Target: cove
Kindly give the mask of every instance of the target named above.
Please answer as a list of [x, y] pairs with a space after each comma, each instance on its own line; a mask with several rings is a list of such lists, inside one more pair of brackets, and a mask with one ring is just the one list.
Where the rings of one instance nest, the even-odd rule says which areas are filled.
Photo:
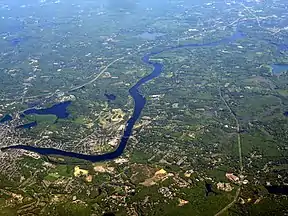
[[[234, 34], [229, 37], [216, 41], [207, 43], [195, 44], [190, 44], [180, 45], [172, 47], [168, 47], [158, 51], [152, 52], [147, 54], [142, 57], [142, 61], [148, 66], [152, 66], [153, 70], [151, 73], [137, 81], [136, 84], [129, 89], [129, 93], [134, 101], [134, 108], [132, 116], [127, 121], [125, 129], [118, 146], [114, 151], [106, 153], [99, 155], [93, 155], [83, 154], [72, 152], [51, 148], [47, 148], [37, 147], [25, 145], [17, 145], [5, 147], [0, 150], [4, 151], [11, 149], [22, 149], [38, 153], [42, 155], [58, 155], [76, 158], [90, 161], [95, 162], [114, 159], [118, 157], [123, 153], [133, 129], [136, 122], [139, 118], [144, 107], [146, 103], [146, 98], [139, 93], [139, 87], [149, 81], [159, 76], [163, 72], [164, 66], [162, 63], [150, 61], [150, 57], [151, 57], [164, 52], [184, 48], [209, 47], [216, 46], [222, 44], [227, 44], [236, 40], [240, 39], [244, 37], [243, 33], [237, 30]], [[38, 113], [37, 114], [44, 112], [37, 110], [34, 109], [24, 112], [24, 114]]]
[[7, 114], [2, 118], [0, 119], [0, 123], [3, 123], [13, 120], [12, 116], [8, 114]]
[[117, 99], [115, 98], [117, 97], [113, 94], [108, 94], [106, 93], [104, 94], [105, 96], [109, 101]]
[[278, 76], [282, 74], [283, 72], [288, 71], [288, 64], [273, 64], [272, 66], [271, 64], [272, 70], [272, 74]]
[[33, 127], [37, 126], [37, 122], [35, 121], [33, 122], [31, 122], [26, 124], [20, 125], [14, 128], [17, 129], [31, 129]]
[[33, 108], [25, 110], [21, 115], [21, 117], [24, 117], [26, 115], [31, 115], [35, 114], [42, 115], [50, 115], [48, 114], [56, 115], [58, 119], [59, 118], [66, 118], [70, 115], [69, 114], [67, 110], [68, 107], [71, 103], [71, 101], [66, 101], [53, 105], [52, 107], [40, 109]]
[[[56, 119], [62, 118], [60, 119], [68, 118], [69, 114], [67, 110], [68, 107], [71, 103], [71, 101], [64, 101], [66, 102], [61, 102], [52, 106], [47, 108], [39, 109], [34, 108], [28, 109], [24, 111], [20, 114], [20, 117], [24, 119], [25, 115], [35, 115], [33, 114], [42, 115], [54, 115], [58, 118]], [[38, 125], [37, 121], [33, 121], [26, 124], [20, 125], [15, 127], [15, 129], [32, 129], [30, 128], [35, 127]], [[57, 122], [57, 121], [58, 120], [54, 121]]]
[[287, 185], [277, 186], [273, 185], [275, 186], [265, 186], [265, 187], [268, 191], [270, 194], [283, 195], [288, 195], [288, 187]]
[[[69, 114], [67, 110], [68, 107], [71, 103], [71, 101], [64, 101], [66, 102], [61, 102], [52, 106], [47, 108], [39, 109], [34, 108], [28, 109], [24, 111], [20, 114], [20, 117], [24, 119], [25, 115], [35, 115], [33, 114], [42, 115], [54, 115], [58, 118], [56, 119], [62, 118], [60, 119], [68, 118]], [[30, 122], [26, 124], [20, 125], [15, 127], [15, 129], [30, 129], [33, 127], [38, 126], [37, 121], [33, 121], [35, 122]]]

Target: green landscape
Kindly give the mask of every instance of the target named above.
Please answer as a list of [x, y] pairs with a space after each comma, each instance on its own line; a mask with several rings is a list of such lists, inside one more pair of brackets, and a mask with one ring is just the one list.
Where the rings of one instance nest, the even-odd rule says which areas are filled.
[[283, 0], [228, 0], [224, 1], [152, 0], [102, 0], [96, 1], [80, 0], [17, 0], [13, 1], [3, 0], [0, 4], [0, 80], [0, 216], [50, 215], [55, 216], [151, 216], [206, 216], [287, 215], [288, 197], [288, 28], [287, 3]]

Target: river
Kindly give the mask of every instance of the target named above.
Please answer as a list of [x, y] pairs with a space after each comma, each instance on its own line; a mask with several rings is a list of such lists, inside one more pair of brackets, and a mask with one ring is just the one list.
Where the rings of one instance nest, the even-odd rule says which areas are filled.
[[11, 149], [22, 149], [38, 153], [42, 155], [57, 155], [70, 157], [87, 160], [93, 162], [103, 161], [107, 160], [111, 160], [121, 156], [125, 149], [130, 136], [132, 134], [133, 128], [136, 122], [139, 118], [144, 107], [146, 103], [146, 98], [139, 93], [140, 86], [153, 79], [159, 76], [163, 72], [164, 66], [162, 63], [154, 62], [150, 60], [151, 57], [167, 51], [169, 51], [183, 48], [187, 48], [216, 46], [222, 44], [228, 44], [244, 37], [243, 33], [237, 30], [232, 36], [216, 41], [208, 43], [196, 44], [192, 44], [180, 45], [172, 47], [168, 47], [159, 51], [153, 52], [147, 54], [142, 57], [142, 61], [148, 66], [149, 65], [153, 67], [153, 71], [146, 76], [141, 78], [136, 84], [129, 89], [129, 93], [134, 101], [134, 110], [132, 115], [127, 121], [124, 133], [121, 138], [120, 142], [116, 150], [106, 153], [98, 155], [93, 155], [83, 154], [72, 152], [51, 148], [47, 148], [37, 147], [25, 145], [17, 145], [5, 147], [0, 150], [4, 151]]

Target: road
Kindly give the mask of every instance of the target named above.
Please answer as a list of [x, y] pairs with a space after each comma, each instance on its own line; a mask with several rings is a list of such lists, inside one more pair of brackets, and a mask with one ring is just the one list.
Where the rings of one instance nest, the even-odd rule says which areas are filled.
[[[239, 159], [239, 175], [242, 175], [243, 171], [243, 165], [242, 148], [240, 132], [240, 125], [235, 113], [234, 112], [229, 105], [225, 99], [222, 94], [221, 87], [218, 88], [219, 92], [219, 95], [221, 99], [224, 103], [227, 108], [234, 119], [236, 124], [237, 138], [238, 151]], [[215, 216], [219, 216], [221, 215], [235, 204], [237, 201], [241, 191], [242, 185], [242, 181], [240, 178], [240, 183], [239, 188], [238, 188], [234, 197], [233, 201], [228, 204], [223, 208], [215, 214]]]

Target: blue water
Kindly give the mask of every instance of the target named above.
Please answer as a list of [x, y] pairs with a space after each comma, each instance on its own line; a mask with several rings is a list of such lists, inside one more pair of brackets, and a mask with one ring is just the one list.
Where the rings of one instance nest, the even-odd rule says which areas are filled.
[[273, 64], [272, 66], [271, 64], [272, 70], [273, 75], [281, 75], [283, 72], [288, 71], [288, 64]]
[[[236, 33], [229, 37], [214, 42], [199, 44], [191, 44], [181, 45], [173, 47], [169, 47], [159, 51], [149, 53], [142, 57], [142, 61], [147, 65], [151, 65], [153, 67], [153, 71], [148, 75], [142, 78], [133, 86], [129, 90], [129, 92], [132, 97], [134, 101], [134, 108], [132, 116], [128, 119], [124, 133], [119, 144], [118, 148], [114, 151], [100, 155], [90, 155], [71, 152], [56, 149], [52, 148], [42, 148], [24, 145], [18, 145], [5, 147], [0, 150], [4, 151], [8, 149], [22, 149], [38, 153], [44, 155], [59, 155], [77, 158], [95, 162], [114, 159], [120, 156], [123, 152], [126, 146], [134, 126], [136, 122], [139, 118], [144, 107], [146, 103], [146, 98], [139, 93], [139, 87], [149, 81], [159, 76], [163, 71], [164, 65], [161, 63], [150, 61], [150, 57], [161, 53], [167, 51], [183, 48], [188, 48], [216, 46], [222, 44], [226, 44], [245, 37], [243, 33], [238, 30]], [[32, 109], [32, 111], [28, 111], [29, 114], [34, 113], [38, 114], [43, 112], [38, 110]], [[45, 112], [47, 115], [47, 110]], [[57, 113], [56, 111], [52, 113]], [[56, 110], [55, 109], [50, 110]]]
[[13, 119], [11, 115], [7, 114], [2, 118], [0, 119], [0, 123], [4, 123], [8, 121], [11, 121]]
[[33, 127], [37, 126], [37, 122], [35, 121], [33, 122], [32, 122], [25, 124], [17, 126], [16, 129], [29, 129]]
[[20, 44], [29, 40], [33, 38], [30, 36], [24, 36], [22, 37], [16, 37], [9, 39], [7, 39], [7, 41], [11, 46], [15, 46], [20, 45]]
[[15, 38], [10, 40], [11, 45], [15, 46], [19, 44], [22, 40], [21, 38]]
[[26, 110], [22, 113], [25, 115], [31, 115], [35, 114], [42, 115], [55, 115], [58, 117], [56, 118], [61, 118], [63, 119], [68, 117], [69, 116], [69, 112], [67, 110], [68, 107], [71, 103], [71, 101], [66, 101], [64, 102], [63, 102], [56, 104], [51, 107], [47, 108], [39, 109], [34, 108]]
[[[71, 103], [71, 101], [65, 101], [67, 102], [63, 102], [53, 105], [52, 107], [40, 109], [33, 108], [26, 110], [22, 113], [20, 113], [20, 117], [24, 119], [25, 115], [31, 115], [35, 114], [40, 115], [54, 115], [58, 118], [62, 118], [63, 119], [68, 117], [69, 115], [69, 111], [68, 113], [67, 108]], [[25, 124], [17, 126], [16, 129], [29, 129], [33, 127], [37, 126], [37, 122], [35, 121], [36, 122], [32, 122]]]
[[283, 185], [277, 186], [278, 185], [275, 185], [271, 186], [265, 186], [265, 187], [268, 191], [271, 194], [284, 195], [288, 195], [288, 187], [287, 185]]
[[288, 111], [287, 111], [282, 114], [287, 117], [288, 117]]
[[284, 51], [288, 51], [288, 45], [286, 44], [279, 44], [278, 47], [279, 50]]
[[112, 94], [108, 94], [106, 93], [104, 94], [108, 100], [115, 100], [116, 98], [116, 96]]

